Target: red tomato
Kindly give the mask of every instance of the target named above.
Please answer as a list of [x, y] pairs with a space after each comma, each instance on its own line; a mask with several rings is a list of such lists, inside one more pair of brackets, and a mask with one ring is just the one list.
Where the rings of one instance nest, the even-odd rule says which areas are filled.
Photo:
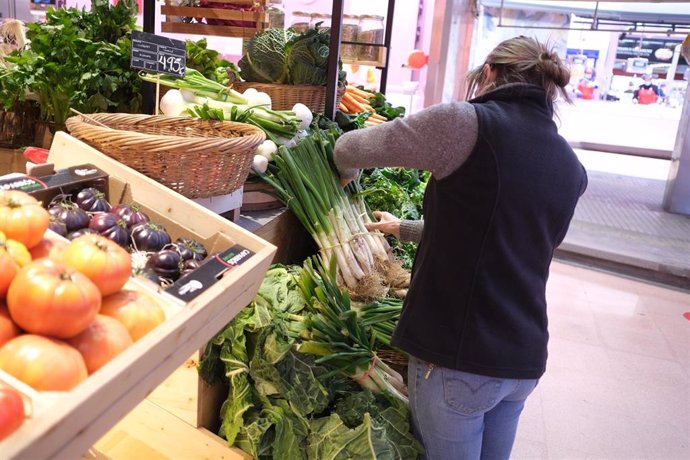
[[0, 348], [0, 369], [29, 385], [39, 391], [68, 391], [87, 378], [87, 369], [81, 354], [74, 348], [62, 341], [37, 335], [25, 334], [11, 340]]
[[20, 328], [16, 325], [12, 319], [6, 306], [1, 300], [0, 303], [0, 347], [13, 338], [21, 334]]
[[80, 272], [48, 259], [41, 259], [23, 267], [11, 283], [7, 296], [7, 304], [11, 316], [18, 326], [30, 333], [46, 335], [61, 338], [73, 337], [81, 332], [95, 319], [101, 304], [101, 295], [94, 283]]
[[128, 252], [117, 244], [100, 235], [88, 234], [74, 239], [62, 254], [62, 262], [86, 275], [96, 284], [103, 296], [113, 294], [122, 288], [131, 275], [131, 258]]
[[125, 325], [131, 336], [134, 341], [138, 340], [143, 336], [165, 320], [165, 312], [155, 299], [151, 296], [142, 292], [133, 290], [123, 290], [113, 295], [103, 298], [103, 303], [101, 309], [101, 314], [113, 317]]
[[5, 233], [8, 239], [12, 239], [20, 242], [28, 248], [30, 248], [37, 244], [42, 238], [49, 225], [49, 214], [36, 199], [24, 192], [12, 190], [0, 191], [0, 231]]
[[21, 426], [25, 418], [24, 404], [21, 395], [17, 391], [12, 388], [0, 386], [0, 442]]
[[24, 245], [18, 241], [7, 239], [4, 234], [0, 231], [0, 298], [5, 297], [12, 280], [13, 280], [20, 268], [31, 262], [31, 255]]
[[60, 261], [62, 253], [69, 243], [69, 242], [62, 239], [44, 238], [35, 246], [29, 250], [33, 261], [43, 258], [49, 258], [55, 261]]
[[96, 319], [80, 334], [66, 341], [79, 351], [84, 359], [89, 374], [91, 374], [100, 368], [132, 344], [133, 342], [126, 327], [119, 321], [111, 317], [101, 315], [97, 315]]

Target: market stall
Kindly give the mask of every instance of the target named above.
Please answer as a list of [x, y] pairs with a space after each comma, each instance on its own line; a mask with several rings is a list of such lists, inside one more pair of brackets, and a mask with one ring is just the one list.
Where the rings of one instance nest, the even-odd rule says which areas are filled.
[[[261, 26], [249, 41], [245, 55], [236, 65], [222, 60], [202, 42], [187, 42], [186, 70], [178, 77], [130, 70], [124, 59], [130, 47], [129, 1], [113, 7], [98, 3], [91, 15], [69, 9], [48, 12], [48, 23], [65, 23], [73, 36], [63, 36], [70, 61], [40, 46], [44, 25], [29, 26], [29, 38], [37, 45], [11, 52], [2, 71], [13, 83], [0, 91], [7, 114], [16, 106], [7, 103], [33, 96], [41, 107], [42, 120], [52, 127], [45, 164], [33, 165], [28, 175], [5, 176], [0, 201], [1, 309], [0, 386], [20, 397], [15, 425], [0, 433], [0, 457], [9, 458], [115, 457], [119, 449], [141, 449], [131, 430], [152, 430], [145, 420], [155, 418], [164, 430], [146, 441], [167, 446], [171, 435], [188, 438], [225, 457], [271, 455], [277, 458], [320, 458], [336, 447], [355, 455], [414, 458], [422, 448], [410, 432], [403, 370], [406, 356], [390, 347], [390, 336], [400, 314], [414, 249], [365, 230], [373, 205], [382, 210], [406, 209], [405, 217], [418, 218], [426, 178], [418, 172], [388, 168], [367, 171], [358, 182], [343, 190], [331, 160], [335, 141], [346, 130], [367, 129], [404, 115], [404, 109], [390, 105], [383, 94], [347, 84], [341, 74], [336, 120], [324, 118], [330, 32], [314, 28], [301, 33]], [[233, 193], [246, 184], [263, 198], [246, 194], [259, 213], [245, 212], [235, 224], [193, 201]], [[85, 92], [62, 87], [59, 74], [35, 87], [27, 76], [41, 69], [35, 58], [45, 54], [58, 66], [78, 65]], [[43, 290], [45, 299], [35, 300], [41, 274], [62, 283], [82, 278], [93, 301], [87, 305], [57, 297], [59, 288]], [[91, 30], [86, 43], [77, 39], [79, 23], [116, 12], [123, 24], [114, 40], [118, 46], [106, 45], [106, 31]], [[137, 115], [141, 81], [161, 85], [160, 115]], [[109, 63], [126, 69], [105, 95], [96, 85], [104, 84], [103, 52], [118, 56]], [[118, 255], [119, 271], [86, 256], [106, 249]], [[99, 344], [96, 366], [88, 346], [104, 334], [107, 340]], [[49, 356], [60, 356], [58, 374], [50, 374]], [[183, 396], [187, 404], [171, 404], [166, 392]], [[51, 355], [36, 343], [62, 347]], [[43, 363], [27, 357], [38, 347]], [[94, 53], [80, 62], [82, 46]], [[75, 370], [64, 374], [68, 361], [77, 362]], [[135, 308], [136, 313], [121, 313], [125, 306]], [[184, 424], [173, 413], [184, 411]], [[374, 437], [374, 446], [361, 440]]]

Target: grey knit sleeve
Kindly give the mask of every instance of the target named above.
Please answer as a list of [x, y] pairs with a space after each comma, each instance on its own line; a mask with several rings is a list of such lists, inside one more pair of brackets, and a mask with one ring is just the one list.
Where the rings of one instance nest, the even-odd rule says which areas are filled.
[[424, 220], [401, 220], [400, 225], [400, 241], [405, 242], [412, 242], [419, 243], [421, 240], [422, 233], [424, 225]]
[[442, 179], [458, 169], [468, 158], [475, 146], [478, 135], [478, 127], [477, 116], [473, 106], [466, 102], [459, 102], [436, 105], [409, 116], [364, 129], [352, 131], [341, 136], [335, 146], [334, 159], [342, 178], [350, 179], [355, 177], [358, 169], [393, 166], [412, 168], [430, 171], [436, 179]]

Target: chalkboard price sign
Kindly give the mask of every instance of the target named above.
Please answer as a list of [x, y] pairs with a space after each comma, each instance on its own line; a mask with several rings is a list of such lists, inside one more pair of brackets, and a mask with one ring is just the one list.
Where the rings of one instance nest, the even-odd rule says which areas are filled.
[[132, 43], [131, 66], [132, 68], [161, 73], [180, 77], [184, 77], [186, 69], [186, 46], [184, 41], [176, 40], [148, 33], [136, 31], [132, 31]]

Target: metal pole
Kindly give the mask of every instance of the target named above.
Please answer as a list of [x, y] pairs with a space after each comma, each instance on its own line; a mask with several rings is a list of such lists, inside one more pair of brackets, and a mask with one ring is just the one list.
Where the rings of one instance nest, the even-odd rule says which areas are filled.
[[[155, 114], [156, 101], [155, 90], [155, 84], [147, 82], [141, 82], [142, 100], [142, 111], [146, 114]], [[142, 8], [143, 20], [143, 31], [149, 33], [155, 33], [155, 16], [156, 0], [143, 0]]]
[[386, 54], [381, 76], [379, 91], [384, 94], [386, 91], [388, 75], [388, 66], [389, 68], [391, 50], [390, 48], [392, 40], [392, 28], [394, 16], [395, 4], [395, 0], [388, 0], [388, 8], [385, 27], [384, 50]]
[[329, 57], [328, 68], [328, 78], [326, 94], [325, 115], [333, 120], [337, 110], [336, 100], [338, 87], [340, 52], [341, 32], [343, 17], [343, 0], [333, 0]]

